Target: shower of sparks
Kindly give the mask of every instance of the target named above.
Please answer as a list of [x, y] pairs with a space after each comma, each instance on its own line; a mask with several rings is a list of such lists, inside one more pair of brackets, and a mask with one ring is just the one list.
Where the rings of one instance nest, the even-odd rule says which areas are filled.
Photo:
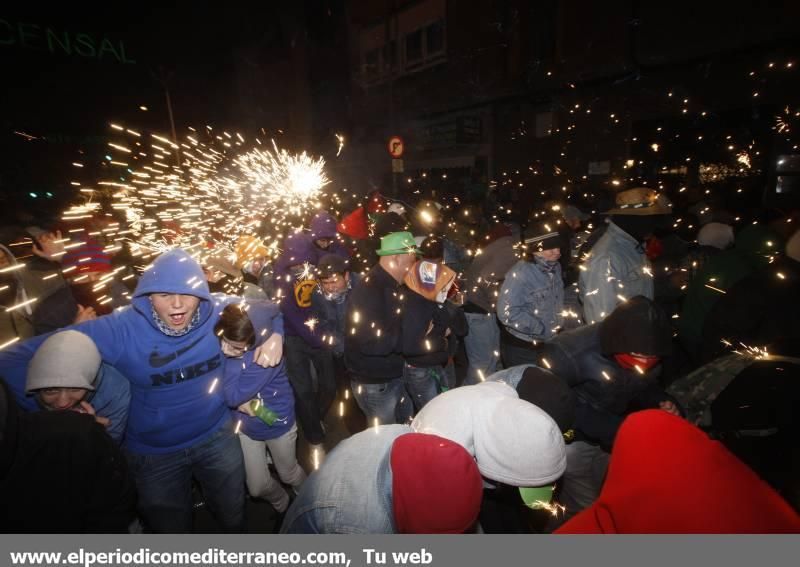
[[[313, 158], [304, 152], [296, 155], [281, 149], [273, 142], [271, 151], [257, 145], [247, 150], [242, 134], [218, 136], [209, 129], [202, 135], [194, 130], [178, 144], [156, 134], [144, 135], [128, 128], [129, 142], [109, 143], [110, 149], [125, 153], [124, 162], [119, 162], [113, 180], [98, 181], [97, 185], [113, 192], [113, 208], [124, 214], [126, 227], [118, 232], [118, 240], [128, 240], [135, 260], [151, 261], [158, 254], [174, 247], [181, 247], [203, 262], [210, 248], [234, 250], [239, 236], [256, 234], [263, 218], [270, 220], [272, 242], [262, 242], [273, 259], [279, 254], [279, 245], [283, 238], [301, 226], [308, 215], [322, 207], [323, 190], [330, 182], [324, 170], [325, 160]], [[99, 211], [99, 204], [90, 202], [66, 212], [64, 220], [90, 218]], [[175, 149], [180, 149], [180, 164], [175, 163]], [[123, 126], [113, 125], [118, 130]]]
[[751, 162], [749, 154], [745, 151], [741, 151], [737, 156], [737, 162], [749, 169], [751, 168]]
[[215, 377], [208, 391], [209, 394], [212, 394], [216, 388], [217, 385], [220, 379], [216, 378]]
[[345, 137], [339, 134], [335, 134], [338, 144], [338, 148], [336, 156], [338, 157], [340, 156], [345, 143]]

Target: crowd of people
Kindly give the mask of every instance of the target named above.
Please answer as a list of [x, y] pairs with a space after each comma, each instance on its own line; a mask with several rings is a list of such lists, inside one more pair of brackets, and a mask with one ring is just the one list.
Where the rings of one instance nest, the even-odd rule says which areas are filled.
[[[800, 532], [796, 406], [800, 407], [797, 294], [800, 277], [800, 232], [792, 214], [737, 219], [723, 210], [687, 221], [661, 193], [642, 187], [618, 191], [613, 208], [601, 212], [563, 203], [515, 220], [481, 207], [422, 201], [413, 206], [372, 193], [365, 204], [340, 218], [321, 210], [279, 244], [277, 257], [260, 234], [241, 235], [233, 247], [194, 255], [176, 247], [158, 256], [139, 273], [102, 244], [102, 227], [89, 228], [80, 245], [65, 250], [61, 233], [46, 226], [4, 236], [0, 254], [0, 378], [0, 491], [4, 532], [191, 532], [197, 490], [223, 532], [248, 532], [247, 497], [270, 503], [281, 533], [473, 533]], [[358, 417], [344, 441], [331, 440], [328, 424], [336, 399]], [[33, 245], [23, 266], [11, 250], [22, 235]], [[313, 454], [313, 466], [305, 468], [297, 456], [301, 436]]]

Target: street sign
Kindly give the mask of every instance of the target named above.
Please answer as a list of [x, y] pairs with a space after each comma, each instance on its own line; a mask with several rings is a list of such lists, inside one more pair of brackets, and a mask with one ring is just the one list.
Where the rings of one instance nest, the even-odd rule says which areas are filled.
[[402, 139], [398, 136], [394, 136], [389, 139], [387, 146], [389, 153], [393, 158], [397, 159], [401, 157], [404, 152], [404, 143]]
[[395, 173], [403, 173], [404, 171], [404, 164], [402, 159], [392, 159], [392, 172]]

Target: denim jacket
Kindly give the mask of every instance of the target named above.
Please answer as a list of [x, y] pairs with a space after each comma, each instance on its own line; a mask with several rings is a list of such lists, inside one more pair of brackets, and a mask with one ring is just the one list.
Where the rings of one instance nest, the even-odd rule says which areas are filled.
[[639, 295], [654, 299], [654, 286], [650, 263], [643, 249], [635, 239], [612, 222], [609, 222], [608, 227], [603, 236], [593, 247], [585, 264], [580, 273], [580, 294], [583, 304], [585, 320], [587, 324], [599, 322], [609, 315], [622, 300], [618, 296], [629, 298]]
[[536, 368], [537, 366], [533, 364], [523, 364], [498, 371], [486, 377], [485, 382], [502, 382], [507, 384], [516, 390], [517, 387], [522, 378], [525, 371], [529, 368]]
[[509, 271], [502, 286], [496, 309], [498, 318], [511, 335], [525, 341], [546, 341], [553, 337], [563, 322], [563, 312], [564, 293], [560, 265], [556, 262], [551, 268], [538, 258], [533, 261], [519, 261]]
[[392, 502], [392, 472], [390, 466], [391, 449], [395, 440], [402, 435], [413, 432], [408, 425], [386, 425], [376, 428], [370, 428], [343, 441], [329, 454], [323, 465], [305, 481], [298, 496], [288, 510], [280, 533], [316, 533], [331, 534], [396, 533]]

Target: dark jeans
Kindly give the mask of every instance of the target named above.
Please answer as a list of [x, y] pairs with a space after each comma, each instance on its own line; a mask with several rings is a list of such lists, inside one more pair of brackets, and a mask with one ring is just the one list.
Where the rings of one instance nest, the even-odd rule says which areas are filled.
[[[311, 444], [321, 444], [325, 435], [322, 423], [336, 395], [336, 380], [332, 354], [328, 351], [310, 347], [302, 338], [286, 335], [285, 340], [284, 352], [286, 359], [286, 367], [289, 379], [295, 393], [295, 414], [306, 440]], [[313, 364], [315, 374], [310, 370]]]
[[539, 365], [541, 353], [539, 349], [532, 346], [530, 348], [519, 346], [515, 344], [511, 344], [507, 341], [501, 340], [501, 353], [504, 367], [509, 368], [520, 365], [527, 364], [532, 364]]
[[229, 427], [225, 427], [206, 440], [192, 447], [166, 454], [140, 455], [127, 453], [126, 457], [138, 491], [138, 509], [148, 527], [157, 533], [190, 533], [192, 528], [192, 501], [191, 483], [193, 475], [200, 484], [205, 498], [216, 519], [226, 532], [241, 533], [246, 532], [245, 515], [245, 473], [241, 448], [238, 438]]

